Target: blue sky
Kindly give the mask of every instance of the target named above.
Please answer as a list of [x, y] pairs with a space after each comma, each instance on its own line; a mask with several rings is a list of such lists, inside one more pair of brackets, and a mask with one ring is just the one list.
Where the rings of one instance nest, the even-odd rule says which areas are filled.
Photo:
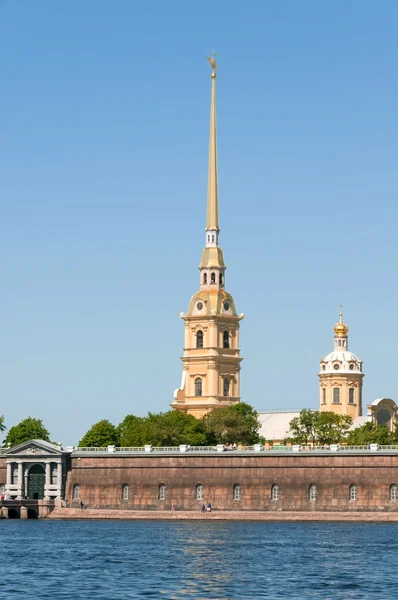
[[350, 331], [349, 347], [364, 360], [364, 405], [383, 395], [398, 400], [395, 353], [398, 336], [396, 267], [398, 260], [397, 224], [398, 78], [397, 2], [290, 0], [279, 2], [150, 2], [89, 0], [61, 2], [0, 0], [0, 218], [1, 410], [9, 427], [28, 415], [42, 418], [55, 441], [75, 444], [91, 424], [105, 417], [117, 424], [126, 414], [166, 410], [180, 382], [183, 324], [179, 317], [199, 285], [198, 266], [204, 241], [210, 89], [209, 67], [205, 57], [214, 46], [219, 66], [217, 84], [221, 243], [227, 265], [227, 288], [246, 317], [241, 325], [242, 398], [260, 410], [284, 410], [318, 406], [318, 360], [333, 348], [333, 329], [341, 302]]

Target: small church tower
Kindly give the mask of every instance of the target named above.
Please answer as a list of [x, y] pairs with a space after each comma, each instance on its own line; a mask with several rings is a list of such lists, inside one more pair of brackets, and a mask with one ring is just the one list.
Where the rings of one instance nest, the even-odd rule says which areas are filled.
[[362, 415], [362, 387], [364, 374], [362, 371], [362, 361], [348, 350], [348, 327], [343, 321], [343, 315], [341, 311], [339, 321], [334, 328], [334, 351], [325, 356], [320, 362], [320, 371], [318, 375], [320, 382], [320, 410], [334, 412], [339, 414], [350, 415], [353, 419]]
[[225, 289], [225, 265], [222, 250], [219, 246], [218, 186], [216, 132], [216, 64], [214, 57], [209, 59], [212, 68], [211, 83], [210, 136], [209, 151], [207, 213], [205, 245], [199, 267], [200, 275], [200, 290], [191, 298], [187, 314], [181, 313], [184, 324], [185, 333], [182, 382], [180, 388], [175, 391], [171, 407], [199, 418], [214, 408], [232, 405], [240, 402], [240, 371], [239, 324], [244, 314], [238, 316], [232, 296]]

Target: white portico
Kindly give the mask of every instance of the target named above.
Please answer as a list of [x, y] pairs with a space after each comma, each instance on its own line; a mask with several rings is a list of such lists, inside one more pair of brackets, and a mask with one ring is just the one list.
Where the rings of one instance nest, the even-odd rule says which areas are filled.
[[70, 452], [62, 450], [59, 446], [40, 440], [31, 440], [22, 444], [6, 450], [3, 455], [6, 460], [7, 471], [5, 489], [5, 495], [15, 499], [61, 499], [63, 495], [64, 485], [66, 474], [66, 462]]

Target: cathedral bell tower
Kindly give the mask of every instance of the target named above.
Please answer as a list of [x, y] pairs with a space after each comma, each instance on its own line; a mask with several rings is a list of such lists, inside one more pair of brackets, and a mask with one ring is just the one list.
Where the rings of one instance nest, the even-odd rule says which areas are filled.
[[207, 207], [206, 242], [199, 267], [200, 275], [200, 290], [191, 298], [187, 314], [181, 313], [181, 317], [184, 321], [185, 336], [181, 387], [175, 391], [171, 407], [199, 418], [214, 408], [232, 405], [240, 402], [240, 371], [239, 324], [244, 315], [237, 315], [233, 298], [225, 289], [225, 265], [222, 251], [219, 245], [218, 188], [216, 135], [216, 64], [214, 57], [208, 58], [212, 68], [211, 79], [211, 96]]
[[334, 328], [334, 351], [322, 358], [320, 362], [320, 371], [318, 374], [320, 382], [320, 410], [334, 412], [339, 414], [350, 415], [353, 419], [362, 415], [362, 387], [364, 374], [362, 371], [362, 361], [354, 354], [348, 350], [348, 327], [343, 321], [343, 315], [341, 311], [339, 321]]

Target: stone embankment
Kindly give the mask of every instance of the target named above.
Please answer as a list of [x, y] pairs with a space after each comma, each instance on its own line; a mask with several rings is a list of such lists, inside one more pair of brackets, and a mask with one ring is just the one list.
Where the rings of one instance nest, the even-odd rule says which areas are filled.
[[292, 512], [238, 511], [216, 511], [209, 513], [186, 511], [145, 511], [98, 509], [89, 509], [83, 510], [71, 508], [57, 508], [48, 515], [47, 519], [66, 519], [105, 520], [109, 519], [116, 520], [204, 520], [259, 521], [280, 521], [303, 522], [307, 521], [330, 522], [398, 522], [398, 512]]

